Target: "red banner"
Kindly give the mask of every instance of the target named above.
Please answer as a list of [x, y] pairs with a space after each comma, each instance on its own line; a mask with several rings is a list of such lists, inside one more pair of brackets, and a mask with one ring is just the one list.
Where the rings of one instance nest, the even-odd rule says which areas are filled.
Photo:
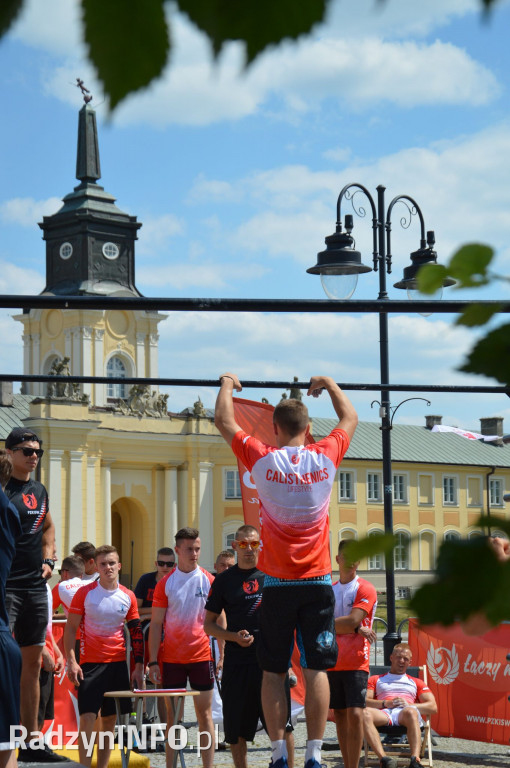
[[432, 727], [439, 735], [508, 745], [510, 738], [510, 663], [505, 659], [510, 649], [510, 624], [504, 624], [479, 637], [466, 636], [458, 624], [448, 629], [439, 625], [420, 627], [415, 619], [409, 619], [409, 643], [413, 652], [413, 664], [426, 665], [429, 685], [437, 700], [438, 714], [431, 718]]
[[[276, 438], [273, 426], [273, 416], [274, 406], [262, 402], [252, 401], [234, 397], [233, 399], [235, 420], [242, 430], [266, 444], [276, 448]], [[259, 522], [259, 500], [256, 488], [250, 473], [242, 462], [238, 459], [238, 468], [241, 484], [241, 489], [244, 518], [245, 523], [260, 529]], [[313, 436], [307, 435], [306, 444], [314, 442]]]

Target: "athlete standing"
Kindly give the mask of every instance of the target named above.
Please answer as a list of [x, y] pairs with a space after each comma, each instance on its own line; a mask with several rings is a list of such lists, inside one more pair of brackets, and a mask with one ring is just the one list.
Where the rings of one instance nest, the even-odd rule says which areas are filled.
[[291, 398], [280, 402], [274, 410], [273, 419], [277, 448], [267, 445], [245, 433], [235, 421], [232, 393], [243, 389], [236, 374], [227, 373], [220, 377], [220, 390], [216, 401], [215, 424], [235, 454], [250, 471], [259, 495], [262, 545], [258, 566], [266, 574], [261, 608], [258, 659], [263, 670], [262, 703], [272, 747], [272, 768], [287, 768], [288, 762], [284, 737], [287, 711], [284, 682], [290, 662], [291, 645], [296, 632], [306, 684], [305, 708], [308, 736], [305, 757], [305, 768], [319, 768], [329, 700], [329, 688], [326, 670], [335, 664], [337, 656], [334, 621], [334, 599], [331, 583], [331, 564], [329, 550], [329, 500], [336, 472], [353, 436], [358, 420], [354, 406], [331, 377], [316, 376], [311, 379], [308, 394], [317, 396], [324, 390], [328, 391], [339, 422], [327, 438], [310, 445], [304, 445], [309, 429], [308, 409], [300, 400]]

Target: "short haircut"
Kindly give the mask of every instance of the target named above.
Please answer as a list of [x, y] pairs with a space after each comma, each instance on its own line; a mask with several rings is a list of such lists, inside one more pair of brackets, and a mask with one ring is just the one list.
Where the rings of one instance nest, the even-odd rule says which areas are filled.
[[184, 527], [179, 530], [175, 535], [175, 541], [177, 546], [181, 540], [188, 539], [195, 540], [199, 537], [199, 533], [198, 529], [189, 527]]
[[95, 559], [101, 556], [116, 553], [119, 557], [120, 561], [120, 557], [118, 551], [116, 547], [112, 545], [102, 545], [95, 550]]
[[404, 642], [403, 643], [399, 643], [394, 646], [392, 650], [392, 654], [395, 650], [401, 650], [408, 651], [411, 655], [411, 659], [412, 657], [412, 650], [409, 644]]
[[82, 558], [77, 555], [73, 555], [71, 556], [67, 556], [62, 562], [61, 566], [61, 570], [65, 570], [69, 571], [70, 575], [73, 577], [79, 576], [80, 577], [83, 575], [85, 568], [84, 562]]
[[72, 548], [72, 552], [85, 560], [89, 560], [96, 557], [96, 549], [94, 545], [90, 542], [86, 541], [82, 541], [77, 544]]
[[8, 482], [11, 476], [12, 470], [12, 465], [10, 457], [7, 453], [5, 449], [0, 449], [0, 484], [3, 488]]
[[175, 557], [175, 554], [173, 549], [169, 547], [163, 547], [157, 550], [157, 556], [162, 555], [167, 556], [171, 556]]
[[289, 398], [280, 401], [275, 408], [273, 414], [273, 422], [292, 438], [305, 431], [309, 423], [309, 416], [307, 406], [301, 401], [293, 398]]
[[259, 533], [256, 527], [246, 524], [239, 527], [236, 532], [236, 539], [240, 538], [240, 536], [245, 535], [249, 535], [255, 533], [258, 537]]
[[222, 557], [231, 558], [235, 559], [235, 552], [231, 549], [227, 549], [218, 553], [217, 557], [215, 562], [216, 562]]

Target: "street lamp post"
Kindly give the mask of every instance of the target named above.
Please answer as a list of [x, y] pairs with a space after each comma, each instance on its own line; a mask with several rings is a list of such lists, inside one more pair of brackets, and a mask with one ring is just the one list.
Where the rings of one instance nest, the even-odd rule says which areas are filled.
[[[318, 254], [317, 264], [306, 271], [312, 274], [319, 274], [326, 294], [333, 299], [348, 299], [354, 293], [358, 275], [372, 270], [361, 262], [361, 255], [354, 247], [354, 239], [351, 234], [353, 227], [353, 215], [346, 215], [343, 230], [341, 215], [341, 205], [344, 198], [351, 201], [354, 212], [362, 218], [366, 215], [365, 208], [355, 205], [354, 196], [360, 192], [369, 200], [372, 213], [373, 247], [373, 271], [379, 271], [379, 288], [378, 301], [389, 302], [385, 276], [391, 272], [391, 216], [395, 205], [400, 202], [407, 207], [407, 215], [400, 222], [405, 228], [409, 227], [413, 216], [418, 215], [420, 223], [420, 248], [411, 254], [411, 264], [404, 269], [404, 276], [394, 287], [407, 290], [410, 297], [417, 288], [416, 275], [422, 265], [437, 263], [437, 253], [432, 249], [435, 242], [434, 231], [425, 232], [424, 218], [420, 208], [413, 198], [403, 194], [394, 198], [385, 210], [385, 186], [377, 186], [377, 206], [369, 191], [361, 184], [347, 184], [341, 191], [338, 197], [336, 231], [325, 239], [326, 249]], [[382, 441], [384, 528], [386, 533], [393, 533], [393, 491], [391, 453], [391, 409], [389, 385], [388, 311], [379, 311], [380, 357], [380, 379], [381, 391], [380, 410]], [[392, 551], [386, 559], [387, 631], [383, 639], [385, 665], [390, 663], [389, 657], [394, 646], [401, 639], [397, 632], [396, 621], [394, 561]], [[454, 281], [447, 278], [442, 285], [452, 285]]]

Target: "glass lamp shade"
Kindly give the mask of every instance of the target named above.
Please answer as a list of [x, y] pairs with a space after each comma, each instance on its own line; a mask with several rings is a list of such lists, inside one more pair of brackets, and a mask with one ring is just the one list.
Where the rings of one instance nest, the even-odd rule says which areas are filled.
[[[425, 300], [438, 301], [442, 299], [443, 291], [443, 287], [440, 287], [437, 291], [432, 294], [424, 294], [415, 287], [407, 287], [407, 295], [410, 300]], [[419, 314], [424, 317], [430, 317], [434, 312], [420, 312]]]
[[334, 300], [347, 300], [352, 296], [356, 288], [358, 279], [358, 274], [321, 274], [321, 283], [324, 291], [328, 298]]

